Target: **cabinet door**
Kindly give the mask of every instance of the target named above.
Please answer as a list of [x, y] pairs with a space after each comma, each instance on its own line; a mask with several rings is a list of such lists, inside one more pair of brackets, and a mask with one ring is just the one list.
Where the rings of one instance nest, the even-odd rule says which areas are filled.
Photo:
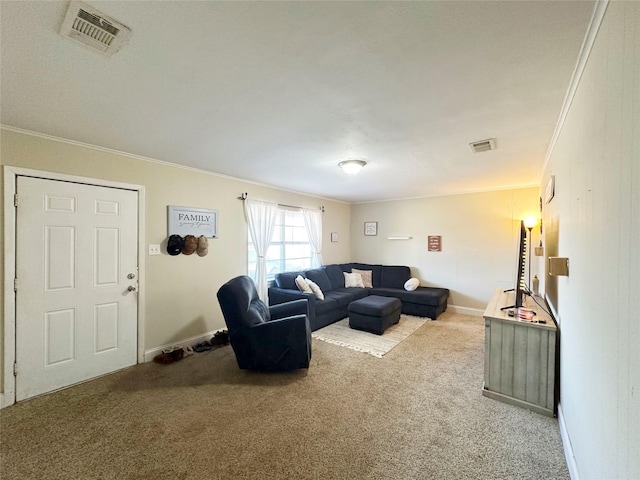
[[492, 391], [511, 398], [552, 410], [554, 409], [555, 336], [555, 330], [537, 328], [527, 323], [506, 322], [496, 319], [486, 319], [485, 320], [485, 389]]

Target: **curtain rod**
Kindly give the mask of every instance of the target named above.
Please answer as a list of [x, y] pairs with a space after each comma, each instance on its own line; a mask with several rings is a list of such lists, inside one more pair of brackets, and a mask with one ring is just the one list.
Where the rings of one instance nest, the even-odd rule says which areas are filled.
[[[304, 207], [282, 204], [278, 203], [277, 205], [280, 207], [298, 209], [303, 209]], [[238, 199], [244, 201], [248, 199], [248, 193], [244, 192], [236, 199]], [[319, 206], [319, 208], [324, 214], [325, 210], [325, 206]]]

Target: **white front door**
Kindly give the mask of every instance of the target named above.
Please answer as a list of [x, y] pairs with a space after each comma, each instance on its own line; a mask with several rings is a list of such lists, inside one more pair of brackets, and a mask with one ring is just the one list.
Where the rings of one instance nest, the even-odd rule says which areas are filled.
[[67, 386], [135, 364], [137, 356], [137, 264], [138, 206], [137, 191], [22, 176], [17, 176], [18, 205], [16, 227], [16, 400], [20, 400]]

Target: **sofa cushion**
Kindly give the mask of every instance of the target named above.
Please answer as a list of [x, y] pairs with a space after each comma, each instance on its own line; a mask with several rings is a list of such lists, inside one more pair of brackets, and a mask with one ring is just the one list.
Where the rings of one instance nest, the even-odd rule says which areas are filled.
[[332, 290], [332, 286], [330, 281], [324, 268], [318, 268], [305, 271], [305, 276], [309, 279], [316, 283], [321, 290], [325, 293]]
[[350, 293], [334, 291], [330, 291], [325, 295], [325, 300], [334, 300], [338, 307], [347, 307], [355, 298]]
[[415, 290], [410, 292], [403, 289], [381, 288], [375, 288], [370, 291], [371, 295], [386, 296], [394, 297], [400, 299], [403, 303], [412, 303], [433, 306], [437, 306], [447, 301], [449, 294], [449, 289], [426, 287], [419, 287]]
[[294, 290], [298, 290], [295, 280], [298, 275], [302, 275], [304, 278], [304, 273], [301, 271], [296, 271], [294, 272], [285, 272], [279, 273], [275, 275], [275, 281], [276, 285], [280, 288]]
[[339, 288], [345, 287], [345, 282], [342, 270], [339, 265], [333, 264], [325, 266], [325, 271], [328, 277], [331, 284], [332, 290]]
[[411, 278], [410, 268], [407, 266], [383, 266], [382, 269], [380, 285], [381, 288], [395, 288], [404, 289], [405, 282]]
[[361, 298], [363, 298], [369, 295], [369, 290], [366, 288], [349, 288], [343, 287], [343, 288], [335, 290], [337, 292], [345, 293], [350, 294], [353, 300], [357, 300]]
[[335, 299], [324, 298], [326, 300], [316, 300], [315, 305], [315, 309], [316, 317], [325, 313], [336, 310], [339, 308], [337, 303]]

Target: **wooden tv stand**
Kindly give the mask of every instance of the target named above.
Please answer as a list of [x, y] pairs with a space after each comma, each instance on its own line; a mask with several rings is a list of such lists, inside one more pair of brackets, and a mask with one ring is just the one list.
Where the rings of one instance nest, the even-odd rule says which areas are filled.
[[[526, 295], [525, 307], [537, 312], [533, 321], [543, 321], [547, 323], [535, 323], [518, 319], [517, 309], [500, 310], [503, 306], [514, 305], [515, 292], [505, 292], [501, 289], [496, 289], [484, 313], [485, 325], [485, 355], [483, 396], [530, 409], [545, 415], [552, 416], [556, 415], [557, 399], [556, 372], [556, 353], [559, 349], [559, 337], [557, 327], [552, 317]], [[536, 297], [539, 303], [547, 308], [544, 299]], [[508, 316], [509, 310], [515, 310], [515, 317]]]

